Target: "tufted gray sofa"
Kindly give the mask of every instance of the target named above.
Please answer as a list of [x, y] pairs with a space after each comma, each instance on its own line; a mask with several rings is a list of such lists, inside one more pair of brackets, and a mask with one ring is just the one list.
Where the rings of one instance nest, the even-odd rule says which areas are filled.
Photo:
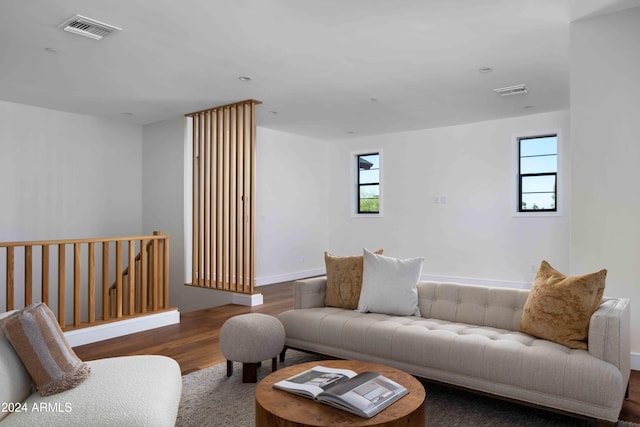
[[606, 298], [590, 319], [588, 350], [574, 350], [559, 344], [518, 332], [519, 323], [529, 290], [490, 287], [450, 283], [418, 282], [418, 295], [421, 317], [362, 313], [351, 310], [324, 306], [326, 277], [318, 277], [294, 282], [294, 309], [278, 315], [286, 331], [285, 346], [343, 358], [364, 360], [390, 365], [420, 377], [603, 421], [617, 422], [630, 375], [630, 353], [629, 300], [624, 298]]

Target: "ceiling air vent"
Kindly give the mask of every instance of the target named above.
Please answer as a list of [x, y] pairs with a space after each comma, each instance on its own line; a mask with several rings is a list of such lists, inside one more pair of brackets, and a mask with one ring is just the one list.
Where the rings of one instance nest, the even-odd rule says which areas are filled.
[[114, 31], [119, 31], [122, 29], [90, 18], [79, 15], [76, 15], [59, 25], [58, 28], [72, 33], [91, 38], [96, 40], [100, 40]]
[[506, 96], [518, 94], [524, 94], [528, 92], [524, 84], [520, 84], [522, 85], [518, 85], [506, 87], [495, 89], [494, 90], [496, 93], [502, 96]]

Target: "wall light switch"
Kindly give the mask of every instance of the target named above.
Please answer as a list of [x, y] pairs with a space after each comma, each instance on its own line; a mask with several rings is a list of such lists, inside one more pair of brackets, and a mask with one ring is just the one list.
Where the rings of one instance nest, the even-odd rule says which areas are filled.
[[439, 204], [440, 202], [440, 197], [438, 196], [434, 196], [433, 199], [434, 204]]
[[440, 196], [440, 204], [446, 204], [447, 202], [447, 197], [445, 196]]

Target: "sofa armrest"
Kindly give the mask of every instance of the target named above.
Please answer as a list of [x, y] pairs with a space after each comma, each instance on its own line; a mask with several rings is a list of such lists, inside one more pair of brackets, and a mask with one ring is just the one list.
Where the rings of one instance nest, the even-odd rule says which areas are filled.
[[598, 309], [592, 315], [590, 320], [588, 342], [588, 350], [591, 355], [615, 365], [621, 372], [626, 383], [629, 379], [630, 373], [630, 300], [626, 298], [604, 298]]
[[317, 307], [325, 307], [325, 301], [327, 279], [326, 276], [322, 276], [299, 280], [298, 280], [293, 283], [294, 295], [294, 308], [297, 309]]

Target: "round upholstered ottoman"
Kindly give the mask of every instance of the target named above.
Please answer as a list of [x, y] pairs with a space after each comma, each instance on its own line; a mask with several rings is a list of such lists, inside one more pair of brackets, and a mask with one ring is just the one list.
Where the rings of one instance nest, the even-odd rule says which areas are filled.
[[222, 354], [227, 360], [227, 376], [231, 376], [233, 371], [233, 361], [241, 362], [243, 366], [243, 383], [257, 382], [257, 368], [263, 360], [272, 359], [272, 371], [277, 370], [277, 357], [283, 348], [285, 340], [285, 330], [280, 321], [275, 317], [258, 313], [250, 313], [232, 317], [225, 321], [220, 331], [219, 341]]

